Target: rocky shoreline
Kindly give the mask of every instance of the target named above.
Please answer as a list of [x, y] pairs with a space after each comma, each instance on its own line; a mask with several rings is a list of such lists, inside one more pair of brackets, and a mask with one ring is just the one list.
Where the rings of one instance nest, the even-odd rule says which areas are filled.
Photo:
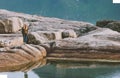
[[[31, 62], [43, 59], [45, 57], [49, 58], [48, 59], [48, 60], [57, 61], [63, 61], [61, 60], [68, 61], [78, 61], [76, 62], [85, 61], [92, 61], [92, 60], [96, 62], [120, 62], [120, 52], [119, 54], [120, 48], [120, 37], [119, 28], [120, 22], [118, 21], [98, 21], [96, 25], [86, 22], [78, 21], [72, 21], [55, 18], [44, 17], [35, 15], [31, 15], [27, 14], [13, 12], [1, 9], [0, 12], [0, 67], [13, 66], [11, 65], [23, 64], [29, 62]], [[29, 25], [29, 36], [28, 34], [29, 40], [29, 44], [23, 44], [23, 39], [20, 31], [17, 31], [22, 27], [24, 23], [28, 25]]]

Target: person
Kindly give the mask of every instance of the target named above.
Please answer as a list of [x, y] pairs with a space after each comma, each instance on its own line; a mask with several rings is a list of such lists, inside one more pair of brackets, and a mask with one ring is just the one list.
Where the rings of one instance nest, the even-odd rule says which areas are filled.
[[28, 27], [25, 23], [24, 26], [22, 28], [23, 42], [25, 43], [28, 43]]

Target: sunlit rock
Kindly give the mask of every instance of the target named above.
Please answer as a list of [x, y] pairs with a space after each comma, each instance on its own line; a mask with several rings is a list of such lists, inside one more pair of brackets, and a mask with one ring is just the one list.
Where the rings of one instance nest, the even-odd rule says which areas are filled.
[[[47, 56], [55, 59], [58, 60], [65, 60], [69, 61], [70, 60], [74, 60], [81, 61], [81, 58], [85, 58], [94, 59], [97, 61], [99, 61], [95, 59], [113, 59], [118, 60], [120, 56], [119, 57], [120, 43], [120, 33], [116, 31], [110, 30], [113, 29], [119, 29], [119, 22], [109, 21], [103, 21], [103, 24], [99, 23], [97, 25], [102, 24], [98, 27], [88, 22], [77, 21], [73, 21], [55, 18], [45, 17], [20, 13], [12, 12], [5, 10], [0, 10], [0, 34], [1, 32], [0, 36], [0, 47], [3, 47], [0, 49], [1, 53], [1, 57], [0, 58], [2, 59], [0, 63], [2, 66], [2, 62], [5, 59], [5, 64], [12, 65], [11, 63], [19, 64], [20, 62], [24, 64], [25, 63], [31, 61], [37, 60]], [[23, 25], [23, 23], [25, 23], [30, 26], [29, 27], [28, 38], [28, 44], [23, 44], [23, 38], [21, 32], [17, 32]], [[104, 25], [109, 28], [100, 28], [105, 26], [102, 25]], [[5, 57], [9, 58], [11, 58], [7, 60]], [[7, 34], [2, 34], [5, 33], [9, 33], [9, 35]], [[14, 33], [15, 34], [10, 34], [10, 33]], [[112, 29], [107, 29], [110, 28]]]
[[35, 63], [39, 64], [38, 63], [40, 64], [36, 66], [38, 66], [42, 64], [42, 65], [45, 63], [40, 63], [38, 62], [44, 58], [42, 57], [46, 57], [46, 50], [42, 47], [38, 45], [30, 45], [27, 44], [19, 46], [11, 47], [0, 48], [0, 71], [6, 71], [10, 70], [8, 71], [12, 70], [15, 71], [19, 70], [26, 71], [28, 68], [29, 67], [35, 64]]
[[0, 47], [5, 47], [18, 46], [23, 44], [23, 39], [21, 34], [0, 34]]
[[71, 51], [72, 50], [78, 50], [82, 52], [82, 50], [91, 51], [89, 50], [94, 50], [98, 51], [96, 50], [101, 51], [99, 50], [104, 51], [119, 51], [120, 47], [119, 49], [120, 43], [119, 45], [118, 40], [120, 39], [119, 35], [120, 37], [120, 34], [118, 32], [110, 30], [111, 29], [99, 29], [94, 31], [93, 31], [84, 36], [82, 36], [78, 38], [70, 38], [57, 41], [56, 40], [54, 44], [53, 45], [53, 46], [55, 50], [55, 52], [58, 50], [63, 50], [61, 51], [67, 50]]
[[15, 17], [9, 17], [11, 18], [7, 18], [0, 21], [0, 26], [1, 30], [0, 28], [0, 33], [12, 33], [16, 32], [21, 29], [23, 25], [23, 21], [19, 18]]
[[37, 45], [31, 45], [36, 48], [40, 51], [41, 51], [43, 57], [46, 57], [47, 53], [45, 48], [41, 46]]

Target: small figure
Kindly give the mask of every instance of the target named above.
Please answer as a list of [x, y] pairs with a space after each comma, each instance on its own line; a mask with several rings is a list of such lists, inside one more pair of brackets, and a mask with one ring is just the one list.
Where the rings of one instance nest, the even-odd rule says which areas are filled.
[[28, 27], [25, 23], [24, 26], [22, 28], [23, 42], [25, 43], [28, 43]]

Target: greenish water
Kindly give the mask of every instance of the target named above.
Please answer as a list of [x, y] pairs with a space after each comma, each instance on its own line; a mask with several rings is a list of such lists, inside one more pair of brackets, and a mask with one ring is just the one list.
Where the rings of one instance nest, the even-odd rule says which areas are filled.
[[119, 78], [120, 76], [120, 67], [119, 66], [117, 67], [97, 67], [93, 68], [85, 67], [81, 68], [83, 67], [79, 68], [75, 67], [77, 68], [55, 68], [57, 67], [53, 65], [49, 65], [44, 67], [43, 68], [34, 70], [34, 72], [40, 76], [42, 78]]
[[24, 13], [40, 15], [50, 17], [55, 17], [65, 19], [74, 20], [83, 21], [87, 21], [93, 23], [95, 23], [97, 20], [108, 19], [120, 20], [120, 4], [114, 4], [113, 5], [112, 0], [0, 0], [0, 9], [5, 9], [18, 12], [22, 12]]
[[26, 74], [22, 72], [6, 72], [0, 73], [1, 76], [1, 74], [3, 75], [7, 75], [8, 77], [9, 78], [120, 78], [120, 66], [118, 65], [110, 65], [112, 66], [106, 65], [95, 65], [97, 64], [85, 65], [78, 64], [72, 63], [74, 64], [69, 64], [65, 63], [67, 64], [49, 64], [44, 66], [40, 68], [35, 69], [31, 71], [27, 72], [27, 74]]

